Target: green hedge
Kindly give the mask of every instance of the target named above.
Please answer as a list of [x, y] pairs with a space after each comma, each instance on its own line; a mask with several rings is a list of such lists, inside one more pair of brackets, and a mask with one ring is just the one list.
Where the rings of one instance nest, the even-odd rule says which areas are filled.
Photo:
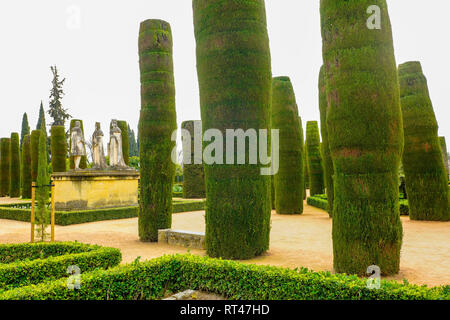
[[11, 133], [10, 153], [10, 173], [9, 196], [12, 198], [16, 198], [20, 197], [21, 193], [20, 183], [21, 179], [20, 174], [21, 169], [20, 162], [20, 139], [18, 133]]
[[143, 300], [160, 299], [169, 294], [189, 289], [200, 290], [220, 294], [232, 300], [428, 300], [450, 300], [450, 287], [427, 287], [382, 280], [380, 289], [369, 289], [365, 279], [341, 274], [332, 274], [328, 272], [313, 272], [303, 268], [293, 270], [279, 267], [250, 265], [237, 262], [190, 255], [177, 255], [175, 256], [165, 256], [140, 263], [138, 262], [105, 270], [99, 270], [81, 274], [81, 286], [79, 290], [69, 290], [64, 279], [58, 280], [48, 283], [14, 289], [0, 294], [0, 300]]
[[38, 173], [39, 148], [39, 139], [41, 131], [42, 130], [33, 130], [31, 133], [30, 148], [31, 156], [30, 154], [31, 162], [31, 170], [32, 182], [36, 182]]
[[324, 175], [322, 159], [321, 152], [321, 143], [320, 139], [319, 126], [317, 121], [308, 121], [306, 129], [306, 147], [307, 153], [306, 153], [308, 169], [309, 179], [310, 195], [323, 194], [325, 189], [324, 180]]
[[21, 159], [22, 165], [21, 169], [22, 171], [22, 177], [21, 181], [22, 185], [22, 198], [30, 199], [32, 195], [32, 183], [31, 160], [31, 137], [29, 134], [24, 137], [22, 145], [22, 155]]
[[67, 150], [67, 146], [65, 130], [65, 126], [52, 126], [50, 132], [51, 130], [51, 156], [52, 172], [66, 172], [67, 170], [66, 166]]
[[[99, 221], [134, 218], [138, 216], [139, 207], [135, 206], [130, 207], [103, 209], [76, 211], [55, 211], [55, 224], [64, 226]], [[29, 206], [32, 204], [12, 204], [0, 206], [0, 219], [4, 219], [28, 222], [30, 222], [30, 211]], [[191, 201], [174, 201], [172, 212], [176, 213], [205, 210], [205, 200], [193, 200]]]
[[[222, 135], [226, 137], [226, 129], [236, 129], [249, 130], [270, 129], [271, 86], [272, 82], [270, 52], [267, 28], [265, 4], [263, 0], [232, 0], [193, 0], [194, 31], [196, 42], [196, 53], [203, 131], [213, 128], [221, 131]], [[266, 167], [259, 161], [255, 164], [226, 164], [226, 152], [223, 153], [222, 164], [204, 164], [207, 199], [205, 242], [208, 256], [236, 259], [248, 259], [262, 254], [269, 248], [271, 205], [270, 176], [261, 176], [261, 168]], [[249, 155], [249, 143], [245, 144], [245, 154]], [[234, 158], [238, 157], [235, 150]]]
[[118, 265], [121, 261], [121, 253], [118, 249], [78, 243], [60, 242], [44, 243], [4, 244], [0, 245], [0, 292], [11, 289], [49, 281], [68, 276], [67, 267], [74, 265], [80, 267], [82, 274], [99, 268], [108, 268]]
[[11, 138], [1, 138], [0, 141], [0, 197], [4, 197], [9, 195], [10, 173], [10, 148]]

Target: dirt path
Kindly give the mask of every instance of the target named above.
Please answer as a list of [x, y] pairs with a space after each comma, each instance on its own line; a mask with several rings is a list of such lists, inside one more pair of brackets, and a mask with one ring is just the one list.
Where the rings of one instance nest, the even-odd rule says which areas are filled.
[[[262, 256], [244, 263], [267, 264], [294, 268], [303, 266], [317, 271], [322, 270], [332, 270], [332, 254], [331, 221], [325, 211], [305, 205], [305, 213], [300, 216], [283, 216], [272, 213], [272, 224], [270, 250]], [[392, 278], [398, 280], [407, 279], [412, 283], [434, 286], [450, 283], [450, 222], [423, 222], [411, 221], [406, 217], [402, 217], [404, 236], [401, 257], [401, 273]], [[61, 241], [77, 241], [121, 248], [124, 262], [130, 262], [140, 255], [142, 260], [158, 257], [164, 254], [185, 253], [189, 251], [185, 248], [153, 243], [143, 243], [138, 240], [137, 218], [132, 219], [107, 221], [62, 227], [56, 225], [56, 240]], [[24, 242], [29, 241], [30, 224], [26, 223], [6, 220], [0, 220], [0, 243]], [[173, 229], [204, 232], [204, 212], [181, 213], [173, 215]], [[205, 251], [197, 250], [189, 250], [194, 254], [204, 255]]]

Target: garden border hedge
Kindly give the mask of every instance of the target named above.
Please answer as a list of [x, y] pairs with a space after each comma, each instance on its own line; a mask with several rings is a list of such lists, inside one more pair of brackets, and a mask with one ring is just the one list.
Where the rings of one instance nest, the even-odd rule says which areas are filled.
[[104, 247], [74, 242], [55, 242], [51, 243], [40, 243], [0, 244], [0, 292], [19, 287], [58, 279], [64, 277], [68, 277], [67, 268], [72, 265], [78, 266], [82, 272], [87, 272], [92, 271], [98, 268], [107, 268], [119, 265], [121, 261], [122, 257], [120, 250], [113, 248]]
[[[76, 211], [55, 211], [55, 224], [63, 226], [100, 221], [134, 218], [138, 216], [139, 206], [132, 206], [128, 207], [90, 210]], [[16, 220], [17, 221], [30, 222], [30, 217], [31, 213], [30, 209], [14, 208], [15, 205], [29, 205], [29, 203], [18, 203], [16, 204], [0, 205], [0, 219]], [[205, 200], [182, 200], [181, 202], [173, 201], [173, 213], [177, 213], [204, 210], [205, 208]]]
[[162, 256], [145, 262], [138, 262], [105, 270], [99, 270], [81, 275], [81, 286], [79, 290], [69, 290], [64, 280], [58, 280], [48, 283], [14, 289], [0, 294], [0, 300], [106, 300], [117, 300], [159, 299], [173, 292], [178, 292], [188, 289], [200, 290], [219, 294], [234, 300], [337, 300], [419, 300], [423, 299], [450, 300], [450, 286], [444, 286], [431, 288], [405, 283], [401, 284], [394, 281], [382, 280], [380, 289], [369, 289], [365, 279], [343, 274], [332, 274], [328, 272], [313, 272], [305, 268], [290, 269], [271, 266], [251, 265], [237, 262], [190, 255]]

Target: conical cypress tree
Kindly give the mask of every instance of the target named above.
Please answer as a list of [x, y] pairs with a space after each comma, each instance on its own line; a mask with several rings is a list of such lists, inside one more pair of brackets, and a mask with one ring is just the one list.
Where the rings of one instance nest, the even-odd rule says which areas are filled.
[[[249, 130], [270, 129], [271, 81], [272, 83], [270, 53], [266, 22], [265, 5], [263, 0], [246, 1], [236, 0], [193, 0], [194, 28], [197, 47], [197, 68], [199, 83], [203, 132], [213, 128], [221, 131], [223, 137], [226, 137], [226, 129], [236, 129]], [[204, 165], [207, 196], [206, 208], [206, 236], [205, 241], [208, 256], [237, 259], [252, 258], [265, 252], [269, 246], [270, 215], [271, 211], [270, 176], [261, 175], [262, 163], [255, 164], [222, 164]], [[245, 153], [249, 154], [249, 147], [247, 143]], [[222, 163], [226, 163], [225, 155]]]
[[195, 164], [194, 154], [195, 148], [194, 139], [195, 135], [194, 128], [194, 123], [197, 123], [198, 128], [200, 128], [199, 134], [202, 135], [201, 128], [201, 121], [186, 121], [182, 123], [181, 128], [189, 131], [191, 139], [190, 146], [191, 144], [191, 150], [188, 151], [188, 154], [182, 156], [184, 157], [190, 157], [192, 163], [188, 164], [184, 163], [183, 166], [183, 198], [191, 199], [202, 198], [206, 198], [204, 171], [203, 164]]
[[122, 143], [123, 158], [126, 165], [129, 165], [129, 137], [128, 126], [126, 121], [118, 121], [117, 123], [119, 128], [121, 129]]
[[18, 133], [12, 133], [10, 141], [10, 177], [9, 194], [11, 198], [15, 198], [20, 197], [20, 141]]
[[25, 136], [30, 134], [30, 127], [29, 125], [27, 113], [25, 113], [23, 114], [21, 130], [20, 146], [22, 149], [23, 140]]
[[324, 193], [324, 175], [322, 163], [322, 159], [320, 149], [320, 137], [318, 123], [317, 121], [308, 121], [306, 131], [306, 143], [307, 155], [306, 153], [308, 169], [309, 177], [310, 196]]
[[333, 164], [330, 151], [328, 139], [328, 133], [326, 121], [327, 121], [327, 107], [328, 107], [326, 91], [325, 74], [325, 69], [323, 65], [320, 70], [319, 79], [319, 106], [321, 119], [320, 123], [321, 127], [321, 133], [322, 139], [321, 152], [323, 163], [324, 175], [324, 179], [328, 203], [328, 212], [331, 218], [332, 216], [334, 193], [333, 177], [334, 171]]
[[299, 214], [303, 213], [304, 180], [303, 171], [303, 131], [293, 88], [289, 77], [275, 77], [272, 83], [272, 129], [279, 129], [279, 172], [274, 176], [275, 198], [275, 205], [277, 213], [282, 214]]
[[32, 179], [31, 168], [31, 135], [26, 135], [23, 140], [22, 151], [22, 155], [21, 159], [22, 163], [22, 198], [27, 199], [31, 198]]
[[0, 141], [0, 196], [5, 197], [9, 195], [10, 173], [10, 148], [11, 138], [1, 138]]
[[159, 20], [146, 20], [140, 24], [139, 43], [139, 49], [141, 80], [141, 109], [139, 125], [140, 153], [140, 170], [141, 174], [140, 187], [140, 207], [138, 223], [139, 231], [139, 236], [142, 241], [157, 241], [158, 235], [158, 229], [170, 228], [172, 221], [172, 190], [175, 173], [175, 165], [171, 159], [171, 153], [176, 144], [171, 139], [172, 133], [176, 128], [175, 90], [172, 53], [172, 35], [169, 23]]
[[38, 169], [39, 149], [39, 137], [42, 131], [38, 130], [33, 130], [31, 134], [30, 142], [31, 160], [31, 171], [32, 181], [36, 182], [37, 181]]
[[439, 137], [442, 154], [443, 155], [444, 167], [446, 168], [447, 176], [449, 175], [449, 167], [448, 163], [449, 159], [448, 158], [448, 154], [445, 137]]
[[403, 141], [398, 81], [390, 21], [386, 1], [382, 0], [376, 2], [381, 11], [381, 29], [372, 30], [367, 27], [367, 8], [375, 3], [370, 0], [355, 0], [349, 1], [321, 0], [321, 14], [324, 64], [326, 69], [326, 82], [328, 102], [327, 123], [329, 144], [335, 171], [334, 175], [333, 242], [334, 267], [337, 272], [363, 275], [372, 264], [380, 267], [382, 274], [393, 274], [399, 272], [400, 252], [402, 240], [402, 228], [399, 212], [399, 190], [398, 172]]
[[41, 101], [39, 113], [39, 116], [38, 121], [36, 126], [36, 130], [40, 130], [44, 127], [45, 135], [47, 135], [46, 131], [46, 127], [45, 112], [44, 110], [42, 101]]
[[[82, 130], [84, 136], [84, 132], [83, 121], [79, 119], [72, 119], [70, 123], [70, 132], [75, 125], [76, 121], [80, 121], [81, 130]], [[82, 156], [80, 161], [79, 168], [82, 169], [86, 169], [87, 167], [87, 158], [86, 156]], [[70, 169], [74, 170], [73, 169], [75, 168], [74, 157], [72, 156], [71, 155], [69, 159]], [[69, 146], [71, 146], [71, 137], [69, 140]]]
[[39, 241], [44, 241], [46, 237], [46, 229], [49, 223], [49, 212], [47, 208], [47, 203], [49, 199], [49, 184], [50, 180], [48, 172], [47, 154], [47, 139], [43, 131], [46, 129], [41, 128], [41, 132], [39, 136], [38, 153], [38, 172], [36, 186], [37, 184], [36, 193], [36, 199], [37, 203], [36, 210], [36, 229], [37, 237], [41, 240]]
[[428, 90], [426, 78], [423, 74], [420, 62], [408, 62], [400, 65], [398, 70], [400, 86], [401, 106], [403, 117], [404, 137], [405, 141], [404, 145], [403, 162], [409, 205], [409, 215], [412, 220], [445, 221], [450, 220], [450, 212], [448, 207], [447, 188], [448, 181], [442, 158], [442, 153], [438, 136], [438, 127]]
[[53, 172], [64, 172], [68, 169], [66, 167], [67, 147], [65, 131], [64, 126], [51, 126], [51, 158], [52, 168]]

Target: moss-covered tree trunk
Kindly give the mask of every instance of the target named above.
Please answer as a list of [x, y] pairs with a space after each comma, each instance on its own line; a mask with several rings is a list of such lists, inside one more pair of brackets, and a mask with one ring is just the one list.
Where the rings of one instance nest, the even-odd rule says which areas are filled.
[[324, 175], [321, 152], [321, 146], [319, 128], [317, 121], [308, 121], [306, 129], [306, 143], [307, 155], [306, 153], [308, 167], [309, 179], [310, 197], [318, 194], [324, 194]]
[[9, 195], [10, 173], [10, 150], [11, 138], [1, 138], [0, 141], [0, 196], [5, 197]]
[[171, 140], [172, 132], [177, 129], [175, 102], [175, 92], [172, 51], [172, 35], [169, 23], [159, 20], [146, 20], [140, 24], [139, 43], [140, 71], [141, 75], [141, 109], [139, 125], [140, 160], [140, 171], [141, 175], [140, 188], [139, 236], [142, 241], [158, 241], [158, 229], [170, 228], [172, 220], [172, 190], [175, 173], [175, 165], [171, 159], [172, 150], [175, 146], [175, 142]]
[[447, 188], [448, 180], [445, 169], [438, 134], [438, 126], [427, 86], [427, 81], [423, 73], [420, 62], [408, 62], [400, 65], [398, 70], [400, 83], [401, 105], [403, 116], [404, 140], [403, 165], [409, 204], [409, 215], [412, 220], [445, 221], [450, 220], [450, 212], [448, 207]]
[[[442, 154], [443, 156], [444, 166], [446, 170], [447, 176], [449, 175], [449, 166], [448, 151], [447, 149], [445, 137], [441, 136], [443, 137], [439, 137]], [[448, 180], [448, 177], [447, 178]]]
[[320, 70], [319, 79], [319, 105], [321, 121], [320, 121], [322, 141], [321, 148], [321, 152], [323, 164], [324, 174], [324, 180], [326, 191], [328, 203], [328, 212], [330, 217], [332, 217], [334, 194], [333, 176], [334, 172], [333, 164], [330, 150], [329, 146], [327, 124], [327, 112], [328, 106], [326, 90], [325, 76], [325, 69], [323, 65]]
[[396, 274], [399, 270], [402, 229], [399, 212], [398, 172], [403, 142], [403, 138], [398, 81], [391, 28], [386, 1], [380, 0], [376, 3], [380, 8], [381, 29], [369, 29], [366, 24], [369, 17], [366, 9], [375, 3], [370, 0], [339, 1], [333, 0], [321, 0], [321, 13], [323, 48], [323, 57], [326, 73], [327, 98], [328, 102], [327, 125], [330, 149], [335, 171], [334, 175], [333, 242], [334, 267], [337, 272], [364, 275], [371, 264], [379, 266], [382, 274]]
[[[216, 128], [226, 138], [226, 129], [241, 129], [245, 132], [250, 129], [270, 129], [271, 84], [272, 80], [270, 54], [266, 22], [265, 5], [263, 0], [193, 0], [197, 63], [203, 131]], [[265, 252], [269, 246], [270, 215], [271, 211], [270, 176], [261, 175], [261, 164], [258, 159], [257, 164], [236, 164], [237, 151], [235, 147], [235, 164], [226, 164], [225, 153], [221, 162], [225, 164], [204, 164], [207, 197], [206, 212], [206, 247], [208, 256], [237, 259], [252, 258]], [[246, 157], [249, 153], [248, 143], [245, 148]]]
[[51, 154], [52, 172], [64, 172], [68, 169], [66, 167], [67, 149], [67, 144], [66, 139], [65, 130], [64, 126], [51, 126]]
[[182, 123], [181, 128], [188, 131], [190, 134], [191, 139], [190, 144], [190, 150], [182, 150], [187, 154], [183, 154], [183, 158], [187, 157], [191, 159], [190, 164], [187, 164], [184, 160], [183, 169], [183, 198], [191, 199], [200, 198], [206, 198], [204, 171], [202, 162], [201, 164], [195, 163], [195, 133], [194, 129], [198, 128], [199, 132], [197, 133], [201, 138], [202, 133], [201, 128], [201, 121], [186, 121]]
[[[84, 132], [83, 121], [79, 119], [72, 119], [70, 123], [70, 132], [75, 125], [76, 121], [79, 121], [80, 122], [80, 126], [84, 137]], [[82, 156], [80, 161], [79, 168], [82, 169], [86, 169], [87, 167], [87, 156]], [[71, 170], [75, 169], [74, 157], [69, 154], [69, 162], [70, 168]], [[71, 141], [71, 137], [69, 140], [69, 149], [70, 151]], [[85, 147], [85, 154], [86, 152], [86, 145]]]
[[289, 77], [275, 77], [272, 83], [272, 129], [279, 129], [279, 171], [274, 177], [275, 199], [275, 204], [276, 212], [280, 214], [299, 214], [303, 213], [304, 180], [303, 169], [303, 131], [293, 88]]
[[20, 188], [20, 139], [18, 133], [12, 133], [10, 141], [10, 175], [9, 194], [11, 198], [16, 198], [21, 196]]
[[22, 198], [27, 199], [31, 198], [32, 183], [31, 162], [31, 137], [29, 134], [24, 136], [22, 143], [22, 155], [21, 159], [22, 163]]
[[41, 132], [41, 130], [33, 130], [31, 134], [30, 146], [31, 154], [31, 170], [32, 182], [36, 182], [37, 180], [38, 170], [39, 150], [39, 139]]

